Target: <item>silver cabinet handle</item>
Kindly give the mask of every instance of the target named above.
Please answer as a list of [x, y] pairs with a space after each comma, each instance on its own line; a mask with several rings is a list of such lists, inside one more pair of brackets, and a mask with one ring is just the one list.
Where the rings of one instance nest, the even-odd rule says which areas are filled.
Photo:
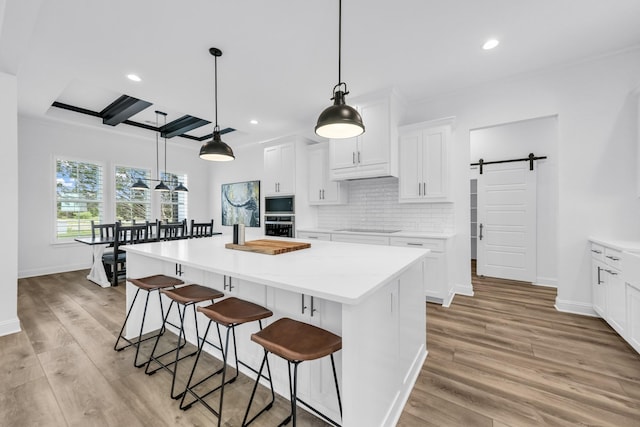
[[355, 152], [352, 152], [352, 162], [355, 166], [356, 161], [355, 163]]
[[229, 276], [229, 291], [233, 291], [231, 290], [235, 287], [232, 284], [232, 278], [233, 277]]
[[605, 271], [610, 274], [616, 276], [614, 275], [618, 275], [618, 273], [614, 271], [607, 269]]
[[358, 153], [358, 164], [361, 163], [361, 154], [359, 150]]
[[320, 237], [316, 236], [306, 236], [307, 239], [317, 239]]
[[322, 198], [324, 201], [325, 197], [325, 191], [323, 188], [322, 193]]
[[225, 274], [223, 277], [223, 290], [227, 290], [227, 277]]
[[479, 226], [479, 240], [482, 240], [483, 238], [483, 226], [482, 222]]
[[304, 314], [306, 309], [307, 309], [307, 306], [305, 306], [305, 299], [304, 294], [301, 294], [301, 314]]
[[321, 201], [322, 197], [322, 190], [319, 190], [319, 198]]
[[426, 182], [424, 182], [423, 185], [423, 196], [426, 196]]
[[602, 283], [601, 278], [601, 267], [598, 266], [597, 269], [597, 283], [598, 285]]
[[418, 183], [419, 195], [420, 197], [422, 194], [422, 188], [421, 183]]
[[420, 243], [407, 242], [407, 245], [412, 246], [424, 246], [422, 245], [424, 244]]
[[603, 252], [601, 251], [592, 249], [591, 252], [598, 254], [600, 254]]
[[606, 256], [606, 258], [608, 258], [614, 261], [618, 261], [621, 259], [618, 257], [610, 256]]

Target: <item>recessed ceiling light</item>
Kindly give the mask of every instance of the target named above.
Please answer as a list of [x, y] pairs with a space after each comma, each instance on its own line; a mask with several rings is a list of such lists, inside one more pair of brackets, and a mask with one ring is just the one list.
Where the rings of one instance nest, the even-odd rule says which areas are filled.
[[258, 121], [254, 119], [250, 120], [250, 122], [253, 126], [254, 125], [258, 124]]
[[138, 75], [134, 74], [128, 74], [127, 77], [129, 79], [132, 81], [136, 82], [140, 82], [141, 80], [141, 79]]
[[489, 39], [484, 43], [483, 48], [485, 50], [489, 50], [494, 48], [498, 46], [499, 45], [499, 41], [496, 39]]

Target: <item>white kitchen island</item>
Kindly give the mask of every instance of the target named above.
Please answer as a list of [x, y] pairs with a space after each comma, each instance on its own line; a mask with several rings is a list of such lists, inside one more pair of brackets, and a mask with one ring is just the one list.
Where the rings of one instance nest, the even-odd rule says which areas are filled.
[[[126, 247], [128, 277], [141, 277], [160, 273], [175, 276], [177, 271], [187, 283], [197, 283], [216, 288], [225, 293], [265, 305], [275, 313], [268, 323], [285, 316], [311, 323], [342, 336], [343, 350], [335, 354], [343, 404], [342, 425], [346, 427], [375, 426], [392, 426], [396, 424], [426, 357], [426, 310], [424, 300], [423, 281], [425, 258], [429, 251], [400, 247], [388, 247], [346, 243], [311, 241], [311, 248], [278, 255], [268, 255], [225, 249], [229, 236], [216, 237], [144, 244]], [[299, 381], [300, 397], [335, 420], [340, 421], [329, 359], [301, 363]], [[258, 329], [255, 323], [237, 327], [239, 360], [257, 369], [262, 356], [262, 348], [250, 341], [250, 335]], [[286, 363], [273, 355], [270, 359], [276, 392], [288, 398]], [[136, 336], [143, 304], [137, 302], [127, 332], [128, 336]], [[130, 304], [136, 288], [127, 281], [127, 309]], [[148, 330], [159, 327], [158, 307], [153, 307], [157, 314], [147, 313], [148, 319], [157, 319]], [[194, 327], [188, 331], [188, 340], [195, 342]], [[202, 332], [206, 324], [205, 319], [199, 319]], [[216, 349], [208, 347], [208, 351], [219, 357]], [[246, 374], [255, 379], [255, 374], [244, 368]], [[193, 324], [189, 314], [186, 323]]]

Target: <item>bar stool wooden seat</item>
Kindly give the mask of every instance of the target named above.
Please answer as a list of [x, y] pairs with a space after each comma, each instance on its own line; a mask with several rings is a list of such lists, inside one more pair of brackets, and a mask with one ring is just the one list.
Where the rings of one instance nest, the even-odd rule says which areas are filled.
[[[197, 307], [197, 310], [210, 319], [204, 337], [200, 344], [194, 365], [181, 401], [180, 408], [185, 410], [190, 408], [195, 403], [199, 401], [218, 418], [218, 427], [221, 425], [225, 385], [234, 382], [238, 375], [239, 370], [235, 331], [236, 326], [257, 320], [262, 331], [262, 320], [273, 315], [271, 311], [257, 304], [233, 297], [231, 297], [205, 307]], [[223, 358], [223, 367], [195, 383], [192, 383], [194, 374], [202, 353], [205, 341], [212, 323], [216, 324], [217, 331]], [[226, 378], [226, 372], [229, 350], [229, 335], [233, 335], [233, 343], [235, 359], [235, 367], [236, 371], [234, 377], [228, 380]], [[198, 395], [194, 389], [209, 379], [222, 372], [222, 378], [220, 384], [206, 393]], [[220, 397], [217, 411], [204, 401], [205, 397], [218, 390], [220, 388]], [[221, 325], [227, 328], [224, 346], [222, 346], [222, 337], [220, 331]], [[185, 404], [185, 399], [189, 394], [196, 399], [192, 402]], [[272, 387], [272, 404], [275, 399], [275, 394]], [[267, 364], [267, 369], [270, 382], [270, 369]]]
[[[120, 351], [131, 346], [136, 346], [136, 352], [134, 362], [134, 367], [141, 367], [147, 364], [147, 360], [138, 364], [138, 359], [141, 343], [164, 333], [164, 314], [161, 296], [159, 290], [162, 289], [171, 288], [185, 283], [180, 279], [164, 275], [155, 275], [146, 277], [134, 279], [126, 279], [131, 283], [137, 287], [135, 295], [124, 321], [118, 337], [114, 346], [114, 351]], [[161, 318], [163, 325], [159, 330], [157, 335], [150, 336], [143, 339], [142, 336], [150, 294], [155, 291], [157, 292], [161, 311]], [[137, 299], [140, 290], [147, 291], [144, 310], [140, 327], [140, 332], [136, 340], [130, 340], [124, 337], [123, 333]], [[118, 348], [121, 339], [128, 343]]]
[[[291, 414], [278, 426], [284, 426], [292, 420], [295, 427], [297, 402], [299, 402], [335, 426], [340, 425], [297, 397], [297, 373], [298, 365], [304, 361], [315, 360], [330, 355], [336, 389], [339, 409], [342, 417], [342, 408], [334, 358], [334, 353], [342, 349], [342, 341], [341, 337], [318, 327], [288, 318], [282, 318], [251, 336], [251, 340], [262, 346], [265, 352], [258, 376], [254, 386], [242, 425], [247, 426], [251, 423], [266, 410], [266, 408], [257, 413], [250, 421], [246, 421], [250, 411], [263, 367], [268, 361], [268, 353], [272, 353], [284, 359], [288, 362]], [[293, 379], [290, 371], [293, 364]]]
[[[184, 329], [186, 317], [186, 310], [190, 305], [193, 309], [193, 318], [195, 323], [195, 327], [197, 342], [197, 348], [199, 348], [200, 340], [196, 310], [196, 304], [205, 301], [211, 301], [213, 304], [215, 299], [223, 298], [224, 294], [218, 290], [196, 284], [190, 284], [182, 287], [171, 289], [162, 289], [159, 291], [170, 299], [172, 303], [164, 318], [162, 329], [165, 329], [174, 301], [176, 304], [180, 322], [180, 327], [175, 348], [158, 355], [155, 354], [162, 335], [158, 334], [149, 359], [146, 366], [145, 373], [151, 375], [161, 369], [169, 371], [172, 375], [172, 382], [170, 394], [173, 399], [177, 399], [182, 396], [182, 392], [176, 395], [174, 392], [175, 388], [176, 376], [179, 361], [183, 359], [197, 354], [197, 349], [190, 353], [180, 357], [180, 350], [186, 343], [186, 337]], [[175, 359], [167, 364], [159, 359], [175, 351]], [[152, 363], [160, 365], [154, 369], [150, 370]]]

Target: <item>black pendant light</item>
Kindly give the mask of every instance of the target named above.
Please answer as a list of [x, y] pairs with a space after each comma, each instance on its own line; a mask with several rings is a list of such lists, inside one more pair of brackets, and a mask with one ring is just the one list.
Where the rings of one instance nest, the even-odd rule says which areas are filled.
[[[153, 190], [161, 192], [167, 192], [171, 190], [163, 181], [160, 177], [159, 162], [159, 133], [160, 135], [158, 115], [164, 115], [166, 120], [166, 113], [158, 111], [155, 111], [156, 115], [156, 126], [157, 130], [156, 135], [156, 154], [157, 178], [160, 182]], [[165, 141], [165, 174], [166, 172], [166, 139]]]
[[209, 49], [210, 54], [214, 56], [215, 60], [215, 83], [214, 88], [215, 110], [215, 123], [212, 140], [207, 142], [201, 147], [199, 156], [203, 159], [211, 161], [230, 161], [235, 159], [232, 149], [225, 143], [221, 140], [220, 129], [218, 125], [218, 119], [217, 114], [218, 110], [217, 103], [217, 58], [222, 55], [222, 50], [213, 47]]
[[147, 184], [143, 182], [141, 178], [137, 178], [139, 179], [133, 184], [131, 188], [133, 189], [142, 190], [149, 190], [149, 188]]
[[356, 109], [350, 106], [345, 103], [345, 96], [349, 94], [346, 83], [341, 80], [341, 9], [341, 0], [339, 0], [339, 44], [338, 67], [338, 83], [333, 89], [333, 98], [334, 104], [323, 111], [319, 116], [315, 130], [316, 134], [325, 138], [338, 139], [355, 137], [363, 133], [365, 129], [361, 116]]

